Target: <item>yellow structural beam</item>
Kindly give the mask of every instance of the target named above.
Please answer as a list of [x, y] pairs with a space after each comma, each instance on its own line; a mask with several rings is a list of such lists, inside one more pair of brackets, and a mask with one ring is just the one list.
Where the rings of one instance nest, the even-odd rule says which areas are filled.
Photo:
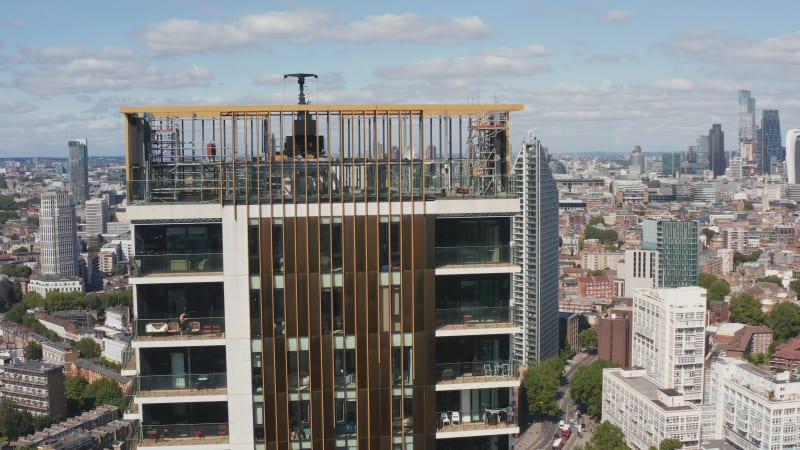
[[308, 104], [304, 105], [295, 104], [291, 105], [206, 105], [184, 106], [125, 106], [120, 108], [121, 113], [127, 114], [150, 113], [163, 116], [192, 117], [192, 115], [223, 116], [234, 114], [261, 114], [281, 112], [296, 112], [300, 111], [357, 114], [393, 114], [413, 112], [425, 115], [461, 115], [476, 114], [489, 111], [520, 111], [524, 109], [524, 105], [520, 104]]

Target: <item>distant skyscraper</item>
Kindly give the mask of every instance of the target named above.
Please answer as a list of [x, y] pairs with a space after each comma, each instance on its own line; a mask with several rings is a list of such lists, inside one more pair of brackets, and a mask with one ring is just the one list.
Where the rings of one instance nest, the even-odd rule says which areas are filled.
[[783, 150], [782, 136], [780, 128], [779, 110], [763, 110], [761, 122], [759, 145], [761, 149], [760, 154], [760, 168], [761, 172], [767, 174], [772, 173], [772, 164], [776, 162], [780, 162], [784, 161], [785, 157]]
[[559, 352], [558, 341], [559, 288], [558, 283], [559, 236], [558, 227], [558, 189], [549, 167], [549, 156], [538, 140], [531, 138], [524, 143], [517, 157], [514, 167], [515, 194], [519, 196], [522, 212], [513, 218], [513, 229], [514, 257], [522, 269], [513, 276], [513, 303], [515, 310], [515, 325], [522, 326], [522, 334], [514, 334], [513, 353], [514, 358], [527, 364], [557, 356]]
[[88, 162], [87, 139], [75, 139], [68, 142], [69, 148], [69, 175], [70, 191], [74, 200], [78, 204], [82, 204], [87, 200], [89, 195], [88, 174]]
[[106, 232], [106, 226], [108, 215], [108, 202], [104, 199], [92, 199], [85, 202], [85, 210], [86, 224], [85, 231], [90, 234], [95, 236]]
[[714, 179], [725, 174], [726, 164], [724, 145], [724, 134], [721, 128], [721, 124], [713, 124], [709, 132], [708, 140], [709, 146], [709, 151], [708, 155], [709, 159], [709, 167], [713, 174]]
[[800, 129], [792, 129], [787, 132], [786, 137], [786, 169], [788, 181], [789, 184], [797, 184], [800, 179]]
[[641, 147], [637, 145], [632, 152], [631, 156], [630, 171], [631, 175], [642, 175], [645, 171], [645, 165], [644, 156]]
[[697, 155], [696, 160], [698, 167], [699, 171], [706, 170], [710, 168], [709, 146], [709, 135], [702, 135], [697, 138], [696, 143], [695, 150]]
[[681, 161], [681, 152], [672, 152], [670, 153], [664, 153], [662, 156], [662, 170], [663, 174], [669, 176], [673, 176], [680, 173]]
[[699, 255], [698, 251], [699, 239], [699, 227], [697, 221], [666, 220], [646, 219], [643, 224], [642, 247], [646, 250], [655, 250], [659, 251], [658, 264], [658, 286], [668, 288], [688, 286], [695, 286], [699, 284]]
[[41, 254], [42, 274], [67, 277], [74, 277], [79, 275], [79, 250], [77, 236], [77, 229], [74, 205], [69, 193], [65, 191], [43, 193], [41, 197], [40, 226], [42, 243], [41, 248]]
[[748, 90], [738, 90], [738, 97], [739, 127], [739, 149], [741, 158], [744, 163], [756, 162], [755, 147], [755, 98], [751, 97], [751, 92]]

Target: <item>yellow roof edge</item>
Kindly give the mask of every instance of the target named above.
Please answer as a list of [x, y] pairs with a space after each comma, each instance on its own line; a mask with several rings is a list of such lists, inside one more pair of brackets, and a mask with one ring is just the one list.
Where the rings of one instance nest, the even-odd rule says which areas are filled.
[[183, 116], [199, 113], [225, 115], [234, 112], [246, 113], [251, 112], [280, 111], [307, 111], [376, 112], [395, 112], [420, 111], [424, 114], [469, 114], [495, 110], [508, 111], [519, 111], [524, 110], [524, 104], [310, 104], [304, 105], [293, 104], [289, 105], [223, 105], [147, 106], [122, 106], [119, 111], [124, 114], [133, 114], [138, 113], [171, 114]]

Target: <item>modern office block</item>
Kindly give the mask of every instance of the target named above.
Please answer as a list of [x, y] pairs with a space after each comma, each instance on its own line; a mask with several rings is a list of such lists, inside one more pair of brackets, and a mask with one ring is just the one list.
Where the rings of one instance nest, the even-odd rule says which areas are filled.
[[77, 228], [74, 204], [69, 193], [61, 191], [43, 193], [41, 197], [40, 223], [41, 239], [41, 254], [42, 274], [46, 276], [63, 277], [75, 277], [79, 275], [79, 250], [77, 236]]
[[86, 224], [85, 231], [90, 234], [95, 236], [101, 234], [106, 233], [106, 226], [109, 214], [109, 209], [107, 200], [103, 199], [90, 199], [85, 202], [85, 220]]
[[769, 174], [773, 173], [773, 164], [784, 162], [785, 156], [780, 125], [779, 110], [763, 110], [762, 115], [759, 140], [761, 169], [762, 173]]
[[698, 287], [683, 287], [670, 289], [641, 289], [634, 292], [633, 317], [632, 365], [644, 368], [649, 376], [663, 388], [678, 390], [687, 400], [698, 401], [702, 400], [703, 368], [705, 345], [706, 289]]
[[658, 251], [657, 278], [657, 287], [670, 287], [696, 286], [699, 282], [699, 226], [697, 221], [645, 219], [642, 228], [642, 247], [646, 250], [654, 250]]
[[750, 90], [738, 90], [738, 135], [739, 153], [742, 159], [743, 163], [748, 164], [755, 162], [757, 158], [755, 150], [755, 142], [756, 137], [755, 128], [755, 98], [752, 98]]
[[713, 124], [709, 132], [708, 140], [709, 150], [708, 154], [709, 160], [709, 168], [712, 172], [713, 177], [716, 178], [725, 174], [726, 166], [726, 161], [724, 145], [724, 133], [721, 128], [721, 124]]
[[514, 274], [513, 299], [516, 325], [521, 326], [523, 333], [514, 339], [514, 358], [525, 365], [559, 355], [558, 338], [558, 315], [559, 311], [558, 264], [559, 253], [558, 244], [558, 189], [549, 167], [549, 155], [536, 138], [528, 138], [523, 145], [514, 164], [514, 193], [520, 198], [521, 212], [513, 218], [514, 260], [521, 266], [521, 270]]
[[70, 192], [76, 204], [82, 204], [89, 198], [88, 167], [88, 152], [86, 139], [76, 139], [68, 142], [69, 149], [68, 166], [68, 172], [70, 188]]
[[624, 297], [632, 297], [635, 289], [644, 288], [654, 288], [659, 286], [659, 259], [660, 255], [657, 250], [648, 250], [626, 249], [624, 253], [624, 263], [620, 265], [620, 269], [621, 275], [624, 279]]
[[[511, 350], [523, 332], [511, 309], [517, 275], [525, 267], [512, 252], [521, 197], [514, 183], [508, 137], [509, 114], [521, 105], [304, 105], [124, 108], [127, 130], [128, 217], [132, 224], [133, 354], [122, 373], [137, 376], [134, 400], [143, 431], [139, 448], [197, 445], [231, 449], [385, 449], [506, 449], [519, 431], [513, 391], [519, 387], [518, 365]], [[549, 343], [530, 343], [539, 353], [557, 351], [557, 296]], [[542, 254], [558, 248], [556, 233]], [[557, 192], [540, 191], [555, 198], [553, 217], [557, 216]], [[552, 264], [552, 283], [557, 283], [557, 263]]]
[[797, 184], [800, 180], [800, 129], [792, 129], [787, 132], [785, 144], [786, 150], [786, 168], [788, 183], [791, 184]]

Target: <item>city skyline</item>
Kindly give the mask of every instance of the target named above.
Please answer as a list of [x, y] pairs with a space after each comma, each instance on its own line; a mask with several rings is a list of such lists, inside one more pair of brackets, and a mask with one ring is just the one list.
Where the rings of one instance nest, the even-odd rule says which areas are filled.
[[[100, 8], [100, 2], [50, 5], [51, 14], [43, 15], [31, 4], [12, 4], [0, 17], [0, 91], [3, 96], [0, 127], [6, 138], [0, 145], [0, 158], [22, 155], [66, 156], [64, 143], [78, 134], [91, 140], [93, 155], [116, 156], [123, 154], [124, 136], [116, 125], [122, 104], [294, 104], [297, 99], [297, 82], [283, 79], [284, 72], [312, 72], [321, 75], [307, 86], [312, 103], [437, 103], [525, 103], [525, 110], [516, 114], [511, 140], [515, 148], [529, 131], [545, 141], [553, 154], [598, 151], [625, 152], [640, 144], [645, 153], [683, 151], [714, 122], [733, 133], [737, 128], [737, 90], [748, 89], [757, 100], [757, 117], [762, 109], [778, 109], [785, 130], [800, 125], [800, 102], [794, 101], [792, 81], [800, 39], [790, 15], [773, 13], [794, 6], [787, 1], [765, 8], [753, 3], [736, 2], [725, 9], [690, 1], [666, 6], [624, 2], [612, 8], [583, 1], [580, 6], [514, 3], [504, 8], [489, 8], [481, 3], [437, 4], [409, 2], [394, 6], [356, 2], [331, 9], [320, 3], [264, 5], [247, 1], [221, 9], [208, 4], [174, 1], [134, 10]], [[90, 25], [66, 32], [62, 18], [77, 16]], [[735, 150], [736, 142], [731, 138], [725, 151]]]

